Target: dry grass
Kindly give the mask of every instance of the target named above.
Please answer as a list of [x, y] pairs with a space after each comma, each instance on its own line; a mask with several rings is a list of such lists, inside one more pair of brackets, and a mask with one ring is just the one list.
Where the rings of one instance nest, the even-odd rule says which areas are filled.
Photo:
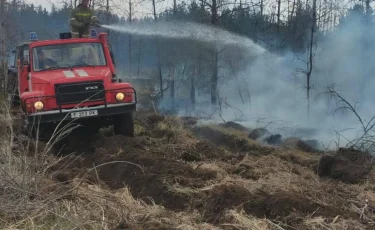
[[[199, 224], [200, 214], [177, 213], [166, 210], [164, 207], [156, 205], [148, 205], [141, 201], [134, 199], [127, 188], [113, 192], [99, 185], [90, 185], [77, 178], [66, 185], [54, 181], [47, 170], [69, 156], [59, 158], [51, 153], [54, 142], [47, 143], [47, 145], [42, 146], [34, 140], [24, 137], [20, 141], [21, 135], [13, 132], [12, 117], [8, 114], [2, 114], [0, 121], [2, 131], [9, 130], [9, 132], [2, 132], [0, 136], [0, 192], [0, 199], [1, 203], [0, 212], [1, 219], [0, 224], [0, 229], [112, 229], [119, 225], [143, 228], [154, 227], [169, 227], [173, 226], [183, 229], [217, 229], [206, 223]], [[181, 142], [186, 131], [179, 126], [172, 118], [156, 128], [162, 131], [171, 131], [174, 142]], [[64, 164], [74, 161], [77, 157], [73, 157]]]
[[259, 143], [255, 141], [248, 138], [247, 137], [249, 133], [250, 132], [246, 132], [232, 128], [230, 127], [226, 128], [220, 125], [215, 124], [212, 124], [203, 126], [217, 131], [223, 133], [225, 133], [234, 137], [240, 138], [244, 138], [245, 139], [251, 144], [259, 144]]
[[[194, 187], [168, 179], [176, 175], [165, 177], [168, 193], [188, 196], [190, 205], [187, 210], [177, 211], [164, 207], [162, 203], [154, 201], [159, 197], [148, 196], [136, 200], [134, 193], [126, 185], [119, 189], [109, 189], [100, 177], [101, 166], [69, 166], [66, 170], [77, 170], [82, 174], [88, 175], [87, 171], [94, 172], [96, 184], [86, 178], [77, 177], [63, 183], [57, 182], [49, 170], [63, 161], [70, 162], [77, 159], [73, 156], [67, 161], [68, 156], [59, 158], [51, 153], [54, 142], [42, 145], [21, 136], [14, 130], [10, 114], [3, 114], [0, 119], [0, 203], [0, 229], [113, 229], [119, 226], [130, 229], [226, 229], [280, 230], [285, 229], [371, 229], [375, 214], [374, 173], [369, 176], [367, 183], [351, 185], [336, 181], [319, 179], [313, 170], [319, 158], [315, 155], [296, 150], [283, 148], [275, 149], [261, 146], [258, 142], [248, 139], [245, 132], [213, 125], [208, 128], [225, 136], [227, 141], [235, 140], [246, 147], [240, 149], [246, 153], [258, 152], [260, 154], [247, 154], [239, 159], [237, 152], [232, 150], [227, 143], [219, 142], [216, 147], [202, 145], [207, 151], [196, 147], [203, 142], [196, 138], [191, 130], [186, 129], [180, 119], [167, 117], [153, 122], [144, 118], [137, 120], [136, 132], [139, 137], [135, 138], [129, 146], [120, 146], [123, 151], [105, 152], [111, 157], [121, 157], [129, 152], [164, 160], [183, 167], [189, 166], [193, 172], [215, 172], [215, 177], [203, 182], [204, 186]], [[266, 217], [257, 215], [256, 211], [251, 212], [246, 204], [232, 205], [231, 197], [240, 194], [236, 186], [244, 188], [243, 195], [259, 202], [258, 206], [272, 211]], [[307, 201], [332, 211], [332, 216], [318, 210], [307, 213], [295, 203], [294, 197], [303, 197], [302, 204]], [[213, 201], [216, 209], [223, 209], [218, 223], [207, 222], [207, 214]], [[180, 158], [186, 152], [193, 153], [200, 150], [199, 160], [186, 162]], [[152, 169], [152, 165], [145, 166], [137, 165], [145, 172]], [[223, 186], [228, 188], [231, 194], [217, 190]], [[186, 173], [186, 179], [197, 182], [200, 178], [190, 178]], [[272, 196], [276, 194], [285, 194], [281, 199]], [[108, 137], [108, 141], [115, 140], [123, 140]], [[218, 153], [226, 156], [214, 158]], [[264, 202], [269, 202], [275, 206], [270, 207]], [[109, 145], [121, 145], [118, 143], [109, 143]], [[284, 210], [292, 210], [285, 215]], [[226, 149], [217, 147], [222, 144]], [[133, 164], [124, 160], [124, 164]], [[115, 170], [115, 166], [107, 168]], [[158, 173], [150, 171], [152, 175]]]

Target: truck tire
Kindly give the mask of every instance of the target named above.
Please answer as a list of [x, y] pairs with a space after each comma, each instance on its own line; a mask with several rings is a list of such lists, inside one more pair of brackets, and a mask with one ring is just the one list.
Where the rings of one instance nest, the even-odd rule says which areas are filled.
[[133, 113], [128, 113], [124, 114], [116, 115], [113, 120], [114, 131], [115, 135], [121, 135], [131, 137], [135, 136], [134, 135], [134, 126]]

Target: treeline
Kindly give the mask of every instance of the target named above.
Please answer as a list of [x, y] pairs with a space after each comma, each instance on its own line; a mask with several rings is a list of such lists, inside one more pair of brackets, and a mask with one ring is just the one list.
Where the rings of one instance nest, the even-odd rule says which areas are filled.
[[[168, 95], [172, 99], [179, 96], [186, 99], [193, 105], [196, 103], [196, 94], [210, 94], [210, 100], [212, 104], [217, 104], [217, 86], [221, 80], [229, 76], [234, 77], [241, 68], [242, 63], [246, 64], [246, 53], [242, 50], [236, 50], [235, 47], [219, 52], [214, 45], [188, 40], [168, 40], [160, 38], [131, 35], [110, 31], [109, 38], [115, 52], [115, 57], [118, 71], [121, 76], [154, 77], [160, 81], [158, 85], [163, 87], [159, 95]], [[267, 13], [266, 6], [261, 5], [249, 6], [241, 3], [229, 9], [223, 2], [214, 9], [212, 4], [208, 8], [205, 1], [181, 2], [177, 5], [157, 14], [156, 17], [146, 17], [139, 19], [132, 19], [132, 25], [157, 21], [169, 21], [174, 20], [195, 22], [214, 25], [240, 35], [251, 38], [254, 42], [273, 52], [281, 53], [285, 52], [306, 53], [311, 42], [311, 28], [314, 23], [315, 37], [323, 37], [343, 20], [334, 11], [328, 0], [324, 2], [325, 6], [314, 7], [297, 0], [287, 9], [286, 19], [281, 20], [280, 12]], [[61, 8], [52, 7], [52, 11], [48, 12], [43, 6], [28, 5], [9, 7], [7, 28], [9, 40], [8, 49], [14, 46], [19, 42], [28, 39], [28, 32], [36, 31], [40, 39], [58, 38], [60, 32], [69, 30], [68, 20], [72, 6], [66, 4]], [[105, 24], [128, 24], [129, 19], [100, 10], [96, 12], [101, 22]], [[356, 5], [349, 11], [358, 15], [365, 15], [368, 11], [361, 5]], [[315, 12], [319, 16], [313, 18]]]
[[[222, 12], [217, 18], [217, 26], [248, 37], [254, 41], [261, 44], [269, 49], [280, 52], [284, 50], [292, 50], [296, 52], [304, 52], [307, 45], [312, 12], [310, 6], [305, 6], [300, 0], [296, 4], [289, 14], [287, 20], [278, 23], [274, 14], [268, 15], [263, 12], [258, 6], [250, 7], [240, 4], [231, 9], [221, 8]], [[56, 38], [59, 32], [69, 30], [68, 21], [70, 12], [72, 7], [66, 3], [62, 8], [57, 8], [53, 6], [50, 13], [42, 6], [36, 6], [32, 4], [19, 7], [10, 7], [8, 14], [10, 19], [8, 24], [9, 34], [19, 33], [24, 31], [23, 36], [18, 36], [10, 46], [15, 45], [18, 41], [27, 39], [28, 31], [37, 31], [40, 39]], [[190, 21], [208, 24], [211, 24], [212, 15], [209, 9], [201, 2], [193, 1], [188, 3], [184, 2], [177, 4], [176, 9], [171, 8], [157, 14], [157, 21], [168, 20], [175, 20]], [[129, 36], [111, 32], [111, 41], [117, 53], [116, 54], [119, 63], [129, 63], [128, 47]], [[132, 50], [134, 55], [133, 59], [135, 63], [139, 60], [137, 52], [139, 49], [138, 45], [142, 46], [143, 52], [151, 51], [155, 48], [153, 40], [132, 36]], [[97, 12], [102, 22], [106, 24], [119, 23], [127, 23], [127, 19], [104, 11]], [[141, 19], [132, 19], [133, 24], [145, 22], [152, 22], [154, 19], [150, 17], [146, 17]], [[147, 65], [154, 60], [147, 55], [140, 60]], [[144, 40], [139, 44], [140, 39]]]

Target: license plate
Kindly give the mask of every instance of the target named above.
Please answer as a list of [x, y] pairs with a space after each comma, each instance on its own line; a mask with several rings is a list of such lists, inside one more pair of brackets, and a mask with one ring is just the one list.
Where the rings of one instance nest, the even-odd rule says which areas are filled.
[[87, 111], [73, 112], [71, 114], [72, 119], [73, 118], [78, 118], [83, 117], [94, 116], [98, 115], [98, 111], [96, 110], [91, 110]]

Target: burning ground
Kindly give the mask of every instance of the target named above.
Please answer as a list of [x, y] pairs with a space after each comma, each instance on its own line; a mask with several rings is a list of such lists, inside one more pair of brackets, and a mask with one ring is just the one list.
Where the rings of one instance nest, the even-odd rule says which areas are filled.
[[[62, 156], [58, 156], [54, 148], [50, 149], [47, 143], [40, 142], [36, 144], [15, 134], [11, 145], [7, 132], [2, 134], [1, 183], [0, 228], [5, 229], [25, 228], [58, 229], [263, 229], [373, 229], [375, 196], [373, 183], [375, 179], [371, 156], [351, 149], [342, 149], [338, 152], [324, 153], [309, 148], [307, 152], [297, 140], [294, 145], [265, 146], [253, 138], [254, 132], [234, 123], [198, 126], [194, 118], [167, 117], [151, 113], [141, 112], [136, 115], [136, 137], [130, 138], [112, 135], [110, 130], [105, 130], [90, 139], [74, 138], [68, 142]], [[5, 118], [3, 126], [8, 126]]]

